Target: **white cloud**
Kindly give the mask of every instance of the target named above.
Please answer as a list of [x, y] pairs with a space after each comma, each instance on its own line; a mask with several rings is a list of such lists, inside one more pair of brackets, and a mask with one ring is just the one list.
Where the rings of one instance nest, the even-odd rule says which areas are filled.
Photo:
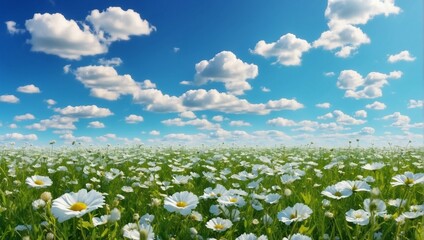
[[14, 129], [18, 128], [17, 124], [13, 123], [9, 125], [9, 128]]
[[77, 127], [73, 124], [79, 120], [77, 118], [55, 115], [48, 119], [44, 119], [37, 123], [30, 125], [25, 127], [29, 129], [34, 129], [40, 131], [44, 131], [50, 128], [56, 129], [67, 130], [73, 130]]
[[343, 125], [358, 125], [363, 124], [367, 121], [363, 120], [359, 120], [352, 117], [347, 114], [346, 114], [339, 110], [335, 110], [334, 112], [333, 110], [334, 117], [335, 115], [336, 121], [337, 123]]
[[130, 124], [134, 124], [137, 123], [145, 121], [143, 120], [145, 119], [141, 116], [140, 116], [133, 114], [128, 115], [130, 116], [125, 117], [125, 121]]
[[375, 133], [375, 129], [371, 127], [365, 127], [361, 129], [360, 133], [368, 135], [371, 135]]
[[414, 108], [423, 108], [423, 101], [421, 100], [417, 100], [411, 99], [410, 101], [409, 99], [408, 106], [409, 109]]
[[422, 127], [422, 123], [410, 124], [411, 120], [409, 116], [403, 115], [399, 112], [394, 112], [393, 114], [387, 115], [382, 118], [384, 120], [390, 120], [390, 119], [394, 121], [391, 125], [392, 126], [401, 128], [403, 130], [407, 130], [412, 127]]
[[88, 26], [84, 25], [82, 30], [75, 20], [68, 20], [60, 13], [51, 14], [47, 13], [43, 14], [35, 13], [33, 18], [26, 21], [26, 28], [31, 35], [31, 39], [27, 41], [32, 45], [32, 51], [41, 52], [56, 55], [63, 58], [72, 59], [80, 59], [81, 56], [86, 56], [99, 54], [107, 52], [107, 46], [101, 42], [95, 35], [90, 32]]
[[5, 23], [7, 27], [7, 29], [9, 33], [10, 34], [14, 35], [15, 34], [20, 34], [26, 32], [24, 31], [26, 30], [17, 28], [17, 26], [16, 22], [12, 21], [6, 21]]
[[140, 87], [143, 89], [151, 89], [156, 88], [156, 84], [152, 82], [150, 81], [152, 80], [147, 79], [145, 80], [144, 81], [140, 83]]
[[298, 124], [295, 121], [287, 119], [280, 117], [272, 119], [271, 119], [267, 121], [267, 124], [274, 126], [285, 126], [283, 127], [290, 126], [295, 126]]
[[51, 99], [47, 99], [46, 102], [49, 106], [52, 106], [56, 104], [57, 102], [55, 100]]
[[40, 93], [40, 89], [34, 85], [32, 84], [29, 85], [21, 86], [17, 88], [17, 91], [23, 93], [33, 94], [36, 93]]
[[355, 117], [357, 117], [366, 118], [367, 116], [367, 112], [364, 110], [359, 110], [355, 112]]
[[93, 121], [89, 123], [88, 127], [91, 128], [105, 128], [105, 127], [104, 123], [97, 121]]
[[181, 113], [178, 115], [182, 118], [194, 119], [197, 118], [195, 114], [191, 111], [186, 111]]
[[17, 96], [11, 95], [0, 95], [0, 102], [13, 103], [17, 103], [19, 102], [19, 98], [15, 97]]
[[155, 136], [159, 136], [160, 135], [160, 131], [154, 130], [153, 130], [149, 132], [150, 135]]
[[169, 126], [181, 126], [179, 127], [186, 126], [194, 126], [199, 129], [202, 130], [212, 130], [220, 128], [220, 125], [218, 124], [212, 123], [210, 122], [206, 119], [198, 119], [198, 118], [186, 121], [184, 121], [180, 118], [175, 118], [173, 119], [169, 119], [161, 121], [164, 125]]
[[297, 110], [305, 107], [304, 106], [304, 105], [298, 102], [294, 99], [290, 99], [282, 98], [279, 100], [271, 100], [267, 102], [266, 107], [267, 109], [278, 110], [283, 110], [281, 109], [290, 110]]
[[76, 137], [71, 133], [66, 133], [62, 135], [61, 134], [60, 139], [62, 139], [66, 142], [64, 143], [71, 143], [75, 141], [78, 142], [86, 143], [90, 143], [94, 140], [92, 138], [88, 136], [84, 136]]
[[416, 58], [412, 56], [409, 52], [410, 51], [404, 50], [397, 54], [393, 55], [389, 55], [388, 60], [388, 62], [393, 63], [400, 61], [414, 61]]
[[303, 39], [298, 38], [293, 34], [289, 33], [280, 37], [280, 39], [275, 42], [267, 43], [263, 40], [259, 41], [256, 45], [254, 50], [252, 50], [252, 53], [257, 54], [263, 56], [267, 58], [272, 57], [276, 57], [278, 63], [287, 66], [297, 66], [301, 64], [301, 58], [304, 52], [306, 52], [312, 47], [307, 41]]
[[313, 45], [315, 48], [322, 47], [326, 50], [339, 50], [336, 52], [336, 56], [344, 58], [348, 57], [354, 53], [359, 47], [361, 45], [370, 43], [370, 40], [366, 34], [359, 28], [352, 25], [347, 24], [335, 23], [329, 23], [329, 30], [322, 33], [319, 39], [313, 42]]
[[261, 91], [264, 92], [270, 92], [271, 90], [269, 88], [262, 86], [261, 87]]
[[247, 122], [241, 120], [235, 120], [237, 121], [232, 121], [228, 124], [231, 126], [238, 127], [248, 126], [251, 126], [251, 124]]
[[335, 116], [331, 113], [327, 113], [327, 114], [320, 116], [316, 117], [321, 120], [330, 119], [334, 117]]
[[222, 122], [224, 119], [225, 118], [221, 115], [217, 115], [213, 117], [212, 116], [212, 120], [218, 122]]
[[324, 76], [329, 77], [335, 76], [335, 73], [333, 72], [326, 72], [325, 71]]
[[27, 113], [23, 115], [18, 115], [14, 117], [14, 120], [17, 121], [31, 120], [35, 119], [35, 116], [29, 113]]
[[108, 100], [114, 100], [118, 99], [121, 95], [125, 95], [134, 94], [140, 90], [140, 84], [134, 81], [130, 75], [119, 75], [113, 67], [109, 66], [94, 66], [90, 65], [90, 66], [81, 67], [77, 68], [74, 73], [76, 77], [85, 87], [90, 89], [92, 96]]
[[[388, 84], [388, 80], [393, 79], [397, 79], [401, 77], [403, 73], [400, 71], [393, 71], [388, 74], [385, 74], [377, 72], [371, 72], [364, 78], [357, 72], [353, 70], [342, 70], [338, 78], [337, 86], [341, 89], [346, 90], [345, 97], [359, 99], [368, 99], [377, 98], [383, 96], [382, 87]], [[359, 90], [358, 88], [363, 88]]]
[[331, 107], [331, 104], [327, 102], [323, 102], [325, 103], [319, 103], [315, 105], [316, 107], [321, 108], [327, 109]]
[[150, 25], [148, 21], [141, 18], [140, 14], [131, 9], [125, 11], [119, 7], [109, 7], [105, 11], [101, 12], [96, 9], [91, 11], [90, 15], [86, 17], [86, 20], [92, 24], [96, 32], [106, 38], [107, 41], [128, 40], [132, 34], [138, 36], [144, 35], [148, 35], [156, 29]]
[[328, 0], [327, 8], [325, 12], [325, 16], [333, 22], [341, 22], [349, 24], [365, 24], [374, 17], [378, 15], [382, 15], [388, 16], [391, 14], [396, 14], [400, 13], [401, 9], [395, 5], [394, 0]]
[[368, 109], [380, 110], [384, 110], [386, 107], [386, 105], [385, 104], [381, 102], [376, 101], [371, 104], [367, 104], [365, 107]]
[[371, 41], [365, 33], [360, 28], [354, 25], [362, 24], [366, 24], [369, 20], [378, 15], [384, 14], [386, 16], [393, 14], [397, 14], [400, 12], [400, 8], [394, 5], [394, 1], [390, 0], [329, 0], [326, 8], [325, 15], [329, 20], [328, 24], [329, 30], [322, 33], [318, 40], [314, 41], [313, 46], [316, 47], [322, 47], [327, 50], [333, 50], [338, 49], [336, 56], [345, 58], [350, 56], [363, 44], [367, 44]]
[[1, 135], [0, 136], [0, 141], [10, 140], [23, 141], [34, 141], [38, 140], [38, 138], [36, 134], [32, 134], [24, 135], [20, 133], [7, 133], [9, 134]]
[[60, 108], [55, 109], [55, 111], [63, 115], [76, 118], [87, 118], [106, 117], [114, 114], [107, 108], [100, 108], [95, 105], [86, 105], [84, 106], [68, 106], [64, 108], [60, 109]]
[[164, 140], [167, 141], [178, 141], [191, 142], [195, 142], [199, 143], [208, 138], [209, 137], [205, 134], [200, 133], [198, 134], [193, 134], [175, 133], [171, 133], [173, 134], [168, 134], [164, 136]]
[[[118, 57], [115, 57], [110, 59], [100, 58], [98, 61], [98, 62], [100, 65], [111, 66], [119, 66], [123, 63], [122, 59]], [[67, 73], [67, 71], [64, 72]], [[69, 66], [71, 65], [66, 65]]]
[[198, 85], [202, 85], [207, 83], [208, 81], [215, 82], [219, 82], [224, 83], [225, 88], [232, 94], [237, 95], [244, 94], [244, 91], [252, 89], [250, 85], [247, 81], [249, 79], [254, 79], [258, 74], [258, 67], [253, 64], [248, 64], [237, 58], [235, 54], [229, 51], [222, 51], [209, 60], [203, 60], [196, 64], [195, 67], [196, 71], [194, 83]]

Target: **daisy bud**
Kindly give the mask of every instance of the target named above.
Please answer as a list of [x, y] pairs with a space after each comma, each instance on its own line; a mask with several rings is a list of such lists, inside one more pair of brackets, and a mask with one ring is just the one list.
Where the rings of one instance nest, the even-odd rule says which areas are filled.
[[334, 216], [334, 214], [332, 212], [328, 211], [326, 211], [325, 214], [325, 216], [329, 218], [333, 218]]
[[112, 222], [116, 222], [116, 221], [120, 220], [121, 216], [121, 211], [120, 213], [119, 209], [115, 208], [110, 212], [110, 215], [108, 221]]
[[21, 240], [30, 240], [30, 236], [25, 236], [21, 238], [23, 239]]
[[191, 228], [190, 229], [190, 233], [192, 236], [196, 236], [198, 233], [198, 231], [193, 227]]
[[375, 188], [377, 187], [373, 188], [371, 191], [371, 194], [376, 197], [379, 195], [380, 195], [380, 191], [379, 188]]
[[52, 198], [52, 196], [50, 192], [44, 192], [40, 195], [40, 199], [44, 200], [46, 202], [50, 202]]
[[292, 193], [293, 192], [289, 189], [287, 187], [284, 191], [284, 195], [286, 196], [290, 196]]
[[152, 199], [152, 204], [151, 202], [152, 206], [156, 206], [156, 207], [161, 205], [161, 199], [155, 198]]
[[256, 225], [259, 224], [259, 220], [257, 219], [253, 219], [252, 222], [252, 224]]
[[55, 238], [54, 234], [50, 232], [46, 234], [46, 240], [54, 240]]
[[134, 213], [133, 215], [133, 219], [134, 221], [138, 221], [140, 217], [138, 213]]

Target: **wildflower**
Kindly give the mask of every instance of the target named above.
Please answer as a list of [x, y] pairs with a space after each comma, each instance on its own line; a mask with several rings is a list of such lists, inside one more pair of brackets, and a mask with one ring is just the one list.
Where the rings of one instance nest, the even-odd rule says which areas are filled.
[[363, 225], [368, 225], [369, 221], [370, 213], [361, 209], [357, 210], [350, 209], [347, 213], [346, 211], [346, 221], [351, 222], [355, 224], [365, 226]]
[[50, 202], [52, 198], [52, 196], [50, 192], [44, 192], [40, 195], [40, 199], [44, 200], [46, 202]]
[[124, 192], [129, 193], [134, 192], [133, 188], [130, 186], [124, 186], [120, 189]]
[[202, 216], [199, 212], [195, 211], [193, 211], [190, 216], [191, 219], [197, 221], [201, 222], [202, 220], [203, 222], [203, 218]]
[[270, 204], [274, 204], [278, 203], [278, 202], [281, 197], [281, 195], [279, 194], [268, 194], [267, 196], [266, 194], [265, 202], [266, 202]]
[[308, 206], [301, 203], [297, 203], [292, 207], [288, 207], [282, 211], [281, 211], [277, 214], [277, 218], [281, 221], [287, 225], [289, 225], [293, 222], [301, 221], [305, 220], [310, 217], [310, 215], [314, 212]]
[[410, 211], [402, 213], [403, 216], [408, 219], [414, 219], [419, 217], [424, 216], [424, 204], [422, 205], [414, 205], [410, 206]]
[[138, 240], [142, 239], [149, 240], [154, 240], [155, 235], [153, 231], [153, 228], [149, 225], [144, 224], [138, 225], [134, 223], [128, 223], [130, 224], [126, 224], [123, 228], [123, 236], [126, 238], [134, 240]]
[[283, 240], [311, 240], [311, 238], [307, 236], [306, 236], [298, 233], [287, 237], [284, 237]]
[[361, 181], [355, 180], [357, 181], [342, 181], [336, 184], [343, 188], [344, 187], [349, 189], [353, 191], [353, 192], [366, 191], [368, 192], [372, 190], [371, 189], [370, 185], [366, 182], [365, 181]]
[[284, 195], [288, 197], [289, 196], [293, 193], [292, 192], [290, 189], [286, 188], [285, 190], [284, 188]]
[[51, 212], [58, 220], [61, 223], [71, 218], [76, 217], [80, 217], [87, 213], [99, 208], [102, 208], [105, 203], [103, 195], [95, 190], [92, 190], [88, 193], [86, 189], [82, 189], [77, 192], [66, 193], [53, 201]]
[[220, 232], [226, 231], [229, 228], [233, 225], [231, 221], [227, 219], [223, 219], [219, 217], [211, 219], [206, 223], [206, 227], [215, 231]]
[[376, 216], [382, 216], [387, 213], [386, 208], [385, 202], [379, 199], [365, 199], [363, 203], [364, 203], [364, 208], [367, 212], [371, 213]]
[[343, 185], [336, 185], [338, 184], [329, 186], [322, 191], [321, 194], [330, 198], [336, 199], [338, 200], [344, 198], [346, 198], [352, 195], [352, 190], [349, 188], [347, 188]]
[[34, 210], [39, 210], [37, 209], [44, 208], [46, 204], [46, 202], [44, 200], [40, 199], [36, 200], [32, 202], [32, 206]]
[[252, 233], [246, 234], [248, 233], [243, 233], [243, 234], [236, 238], [235, 240], [265, 240], [269, 239], [264, 235], [260, 235], [262, 236], [258, 237], [254, 234]]
[[169, 196], [165, 198], [164, 205], [165, 209], [166, 209], [170, 212], [177, 212], [185, 216], [189, 214], [190, 214], [192, 209], [196, 208], [197, 205], [199, 201], [198, 202], [198, 197], [192, 193], [187, 191], [183, 191], [185, 192], [180, 192], [174, 193], [170, 198]]
[[27, 177], [25, 183], [31, 187], [36, 188], [45, 188], [52, 185], [53, 182], [52, 181], [49, 177], [45, 176], [33, 175], [35, 176]]
[[48, 240], [54, 240], [55, 238], [54, 234], [50, 232], [48, 234], [47, 232], [45, 239]]
[[268, 214], [265, 214], [262, 218], [262, 220], [265, 225], [269, 225], [272, 224], [273, 220]]
[[142, 224], [151, 225], [151, 224], [153, 221], [155, 217], [156, 216], [147, 213], [146, 214], [139, 218], [139, 222], [140, 226]]
[[410, 187], [416, 184], [424, 183], [424, 173], [419, 173], [415, 174], [411, 172], [405, 172], [404, 174], [398, 175], [397, 175], [391, 179], [393, 180], [391, 183], [392, 186], [395, 186], [406, 185]]
[[378, 170], [384, 167], [385, 165], [384, 163], [380, 162], [376, 162], [374, 163], [368, 163], [361, 167], [364, 168], [362, 169], [373, 171]]
[[225, 206], [230, 206], [234, 205], [238, 207], [243, 207], [246, 203], [244, 199], [240, 196], [234, 195], [226, 195], [219, 197], [217, 200], [219, 203]]
[[406, 203], [406, 199], [402, 199], [399, 198], [395, 199], [390, 199], [388, 202], [388, 203], [390, 206], [399, 207], [404, 206]]

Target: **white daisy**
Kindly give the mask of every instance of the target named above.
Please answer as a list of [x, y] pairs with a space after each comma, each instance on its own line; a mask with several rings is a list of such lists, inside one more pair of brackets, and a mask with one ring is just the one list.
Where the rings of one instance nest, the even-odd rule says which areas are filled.
[[419, 173], [415, 174], [411, 172], [405, 172], [404, 174], [398, 175], [397, 175], [391, 179], [393, 180], [391, 183], [392, 186], [397, 186], [406, 185], [410, 187], [416, 184], [423, 184], [424, 182], [424, 173]]
[[361, 209], [357, 210], [350, 209], [347, 213], [346, 211], [346, 221], [351, 222], [358, 225], [368, 225], [369, 221], [370, 213]]
[[303, 221], [304, 220], [310, 217], [310, 215], [314, 212], [306, 205], [301, 203], [297, 203], [292, 207], [288, 207], [282, 211], [281, 211], [276, 215], [279, 220], [287, 225], [289, 225], [293, 222]]
[[164, 201], [164, 207], [170, 212], [177, 212], [185, 216], [191, 213], [192, 210], [196, 208], [197, 204], [199, 203], [198, 198], [195, 194], [192, 193], [187, 191], [182, 191], [184, 192], [179, 192], [175, 193], [171, 196], [167, 196]]
[[33, 175], [35, 176], [27, 177], [25, 183], [31, 187], [36, 188], [45, 188], [52, 185], [53, 182], [52, 181], [49, 177], [45, 176]]
[[52, 213], [58, 220], [61, 223], [71, 218], [76, 217], [80, 217], [87, 213], [99, 208], [102, 208], [105, 203], [104, 196], [100, 193], [95, 190], [92, 190], [88, 193], [86, 189], [82, 189], [77, 192], [66, 193], [57, 199], [53, 200], [51, 211]]
[[219, 217], [211, 219], [206, 223], [206, 227], [215, 231], [220, 232], [226, 231], [228, 229], [233, 225], [231, 221], [227, 219], [223, 219]]

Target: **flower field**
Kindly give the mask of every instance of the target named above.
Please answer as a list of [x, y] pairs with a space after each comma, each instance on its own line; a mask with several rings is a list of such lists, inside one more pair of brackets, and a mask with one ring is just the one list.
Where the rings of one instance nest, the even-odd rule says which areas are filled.
[[0, 153], [0, 239], [294, 239], [424, 239], [424, 150], [415, 148], [356, 148], [330, 149], [305, 147], [299, 148], [200, 147], [196, 148], [174, 147], [139, 147], [100, 148], [75, 146], [71, 148], [49, 149], [3, 148]]

